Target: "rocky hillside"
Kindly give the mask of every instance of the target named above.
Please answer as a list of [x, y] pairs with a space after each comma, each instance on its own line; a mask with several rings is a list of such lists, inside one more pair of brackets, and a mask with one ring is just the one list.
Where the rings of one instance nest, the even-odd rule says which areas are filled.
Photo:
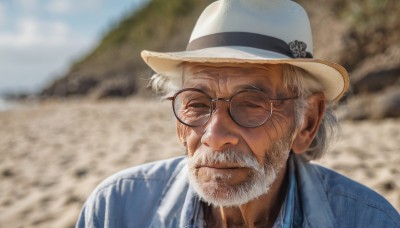
[[125, 19], [124, 19], [106, 34], [99, 44], [93, 51], [73, 65], [67, 74], [56, 81], [42, 92], [41, 95], [46, 97], [53, 96], [62, 97], [79, 96], [89, 96], [94, 98], [115, 97], [123, 97], [136, 94], [147, 95], [146, 90], [147, 79], [151, 73], [140, 58], [140, 51], [144, 49], [165, 51], [182, 49], [186, 46], [184, 41], [189, 39], [191, 31], [189, 28], [195, 24], [197, 17], [201, 12], [211, 1], [183, 0], [150, 0], [148, 4]]
[[[306, 9], [309, 14], [313, 29], [315, 56], [322, 59], [327, 59], [345, 66], [350, 71], [352, 88], [345, 103], [343, 111], [344, 117], [355, 119], [378, 118], [400, 116], [400, 21], [398, 17], [400, 13], [400, 0], [318, 0], [312, 1], [298, 0]], [[106, 34], [98, 46], [90, 53], [72, 66], [67, 74], [54, 82], [40, 94], [44, 97], [54, 97], [87, 96], [98, 99], [108, 97], [123, 97], [133, 95], [150, 96], [150, 92], [145, 89], [151, 72], [142, 61], [139, 54], [141, 50], [175, 51], [184, 49], [196, 20], [200, 13], [212, 0], [150, 0], [149, 4], [123, 20]]]

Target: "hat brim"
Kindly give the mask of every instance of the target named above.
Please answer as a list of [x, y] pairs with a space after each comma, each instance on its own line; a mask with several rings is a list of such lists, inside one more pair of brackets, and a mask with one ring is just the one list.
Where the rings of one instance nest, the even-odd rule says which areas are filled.
[[294, 59], [278, 53], [247, 47], [233, 46], [227, 47], [215, 47], [202, 49], [193, 51], [171, 52], [166, 53], [146, 51], [142, 51], [141, 55], [145, 62], [157, 73], [162, 74], [168, 77], [180, 77], [182, 74], [182, 62], [210, 63], [239, 63], [262, 64], [288, 64], [302, 68], [312, 74], [321, 84], [324, 88], [326, 98], [330, 101], [336, 101], [340, 99], [347, 90], [349, 86], [349, 80], [347, 71], [342, 66], [328, 61], [316, 59], [304, 58], [300, 58]]

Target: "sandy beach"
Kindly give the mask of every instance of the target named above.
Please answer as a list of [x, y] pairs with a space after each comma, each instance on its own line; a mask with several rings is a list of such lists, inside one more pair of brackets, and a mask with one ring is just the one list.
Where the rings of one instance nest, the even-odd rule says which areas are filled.
[[[122, 169], [143, 163], [184, 154], [183, 149], [178, 145], [175, 134], [175, 121], [168, 102], [151, 101], [134, 98], [135, 99], [94, 101], [84, 100], [52, 101], [26, 105], [0, 113], [0, 227], [73, 227], [84, 201], [97, 184], [106, 177]], [[317, 162], [370, 187], [384, 196], [399, 210], [400, 202], [400, 119], [387, 119], [378, 121], [342, 122], [342, 134], [339, 140], [322, 160]]]

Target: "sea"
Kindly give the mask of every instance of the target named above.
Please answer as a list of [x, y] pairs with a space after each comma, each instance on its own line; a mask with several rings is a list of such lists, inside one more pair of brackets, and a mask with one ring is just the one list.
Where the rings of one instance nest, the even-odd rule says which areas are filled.
[[14, 108], [18, 106], [19, 105], [15, 102], [9, 101], [5, 99], [0, 97], [0, 112], [6, 111]]

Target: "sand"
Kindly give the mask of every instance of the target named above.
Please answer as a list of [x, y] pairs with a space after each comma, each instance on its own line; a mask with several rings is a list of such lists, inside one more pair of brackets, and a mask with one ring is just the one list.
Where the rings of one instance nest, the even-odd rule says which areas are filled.
[[[167, 158], [183, 154], [183, 149], [178, 145], [175, 134], [175, 120], [170, 110], [170, 104], [156, 101], [147, 101], [136, 99], [96, 101], [83, 100], [54, 101], [28, 105], [0, 113], [0, 227], [73, 227], [84, 201], [96, 185], [106, 177], [122, 169], [146, 162]], [[400, 119], [388, 119], [379, 121], [349, 122], [342, 122], [342, 137], [326, 156], [318, 162], [370, 187], [383, 195], [399, 210], [400, 202]]]

